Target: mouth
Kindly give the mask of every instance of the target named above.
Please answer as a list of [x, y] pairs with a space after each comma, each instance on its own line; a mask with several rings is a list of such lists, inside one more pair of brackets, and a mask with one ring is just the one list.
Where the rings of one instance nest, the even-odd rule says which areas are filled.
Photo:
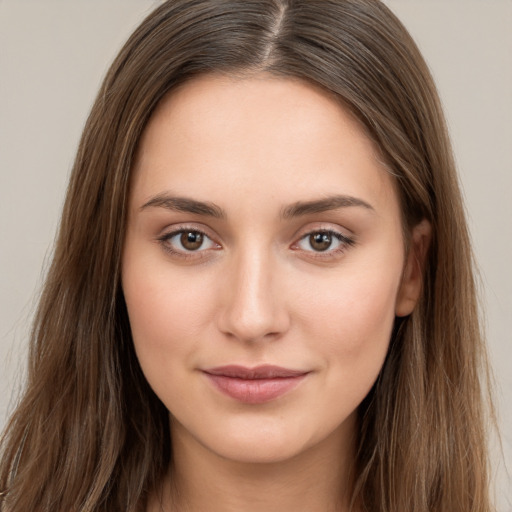
[[301, 383], [310, 372], [285, 368], [271, 365], [265, 365], [251, 368], [235, 365], [229, 365], [203, 370], [203, 372], [216, 389], [233, 399], [248, 404], [261, 404], [278, 398], [291, 391]]

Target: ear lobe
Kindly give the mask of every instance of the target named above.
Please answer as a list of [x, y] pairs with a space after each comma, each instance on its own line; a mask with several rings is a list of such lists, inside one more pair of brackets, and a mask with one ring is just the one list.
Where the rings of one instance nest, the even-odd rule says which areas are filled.
[[401, 317], [406, 316], [412, 313], [419, 299], [423, 284], [423, 275], [432, 234], [432, 227], [428, 220], [424, 219], [412, 229], [409, 251], [407, 255], [400, 286], [397, 296], [395, 308], [395, 315]]

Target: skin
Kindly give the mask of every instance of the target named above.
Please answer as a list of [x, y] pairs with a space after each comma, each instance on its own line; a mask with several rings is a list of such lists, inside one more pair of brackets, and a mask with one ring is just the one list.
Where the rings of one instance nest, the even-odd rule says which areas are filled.
[[[153, 497], [149, 510], [270, 511], [347, 511], [357, 423], [355, 411], [376, 380], [387, 351], [395, 316], [410, 314], [421, 290], [421, 267], [430, 234], [428, 223], [422, 222], [411, 232], [411, 250], [405, 254], [399, 202], [392, 177], [378, 160], [376, 149], [357, 121], [328, 94], [298, 80], [257, 75], [238, 80], [213, 75], [195, 79], [169, 94], [154, 112], [141, 140], [133, 173], [122, 269], [122, 281], [137, 355], [148, 382], [169, 410], [173, 451], [173, 488], [166, 482], [161, 495]], [[245, 404], [218, 391], [202, 370], [228, 364], [252, 367], [267, 363], [308, 372], [297, 388], [263, 404]], [[360, 201], [324, 211], [292, 212], [294, 204], [325, 199], [336, 194]], [[216, 205], [224, 217], [173, 209], [163, 197], [180, 197]], [[204, 233], [202, 246], [186, 251], [179, 230]], [[320, 251], [309, 235], [336, 232], [326, 237], [327, 250]]]

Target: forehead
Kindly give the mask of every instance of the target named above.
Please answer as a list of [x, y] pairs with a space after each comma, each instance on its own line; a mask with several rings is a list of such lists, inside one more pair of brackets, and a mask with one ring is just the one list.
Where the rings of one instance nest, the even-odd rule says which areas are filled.
[[142, 136], [134, 168], [132, 195], [142, 202], [151, 195], [169, 190], [187, 195], [191, 189], [200, 196], [217, 202], [227, 201], [232, 194], [243, 189], [245, 194], [264, 195], [275, 194], [284, 202], [306, 200], [312, 195], [320, 196], [335, 193], [370, 196], [374, 200], [387, 201], [394, 192], [393, 180], [378, 158], [378, 150], [353, 115], [330, 94], [301, 80], [261, 75], [238, 79], [215, 75], [206, 75], [191, 81], [170, 92], [157, 107]]

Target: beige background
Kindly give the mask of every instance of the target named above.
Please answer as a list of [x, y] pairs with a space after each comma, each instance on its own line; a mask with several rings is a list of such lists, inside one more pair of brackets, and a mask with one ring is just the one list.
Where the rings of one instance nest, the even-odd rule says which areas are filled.
[[[22, 383], [28, 327], [49, 255], [69, 173], [80, 132], [102, 77], [120, 45], [138, 23], [158, 2], [148, 0], [0, 0], [0, 429]], [[387, 0], [388, 4], [404, 22], [418, 42], [436, 78], [446, 110], [465, 193], [475, 248], [480, 266], [487, 317], [490, 350], [496, 375], [505, 461], [512, 473], [512, 336], [509, 329], [512, 312], [512, 55], [512, 0]], [[496, 456], [497, 490], [500, 512], [512, 511], [511, 482], [504, 469], [505, 463]]]

